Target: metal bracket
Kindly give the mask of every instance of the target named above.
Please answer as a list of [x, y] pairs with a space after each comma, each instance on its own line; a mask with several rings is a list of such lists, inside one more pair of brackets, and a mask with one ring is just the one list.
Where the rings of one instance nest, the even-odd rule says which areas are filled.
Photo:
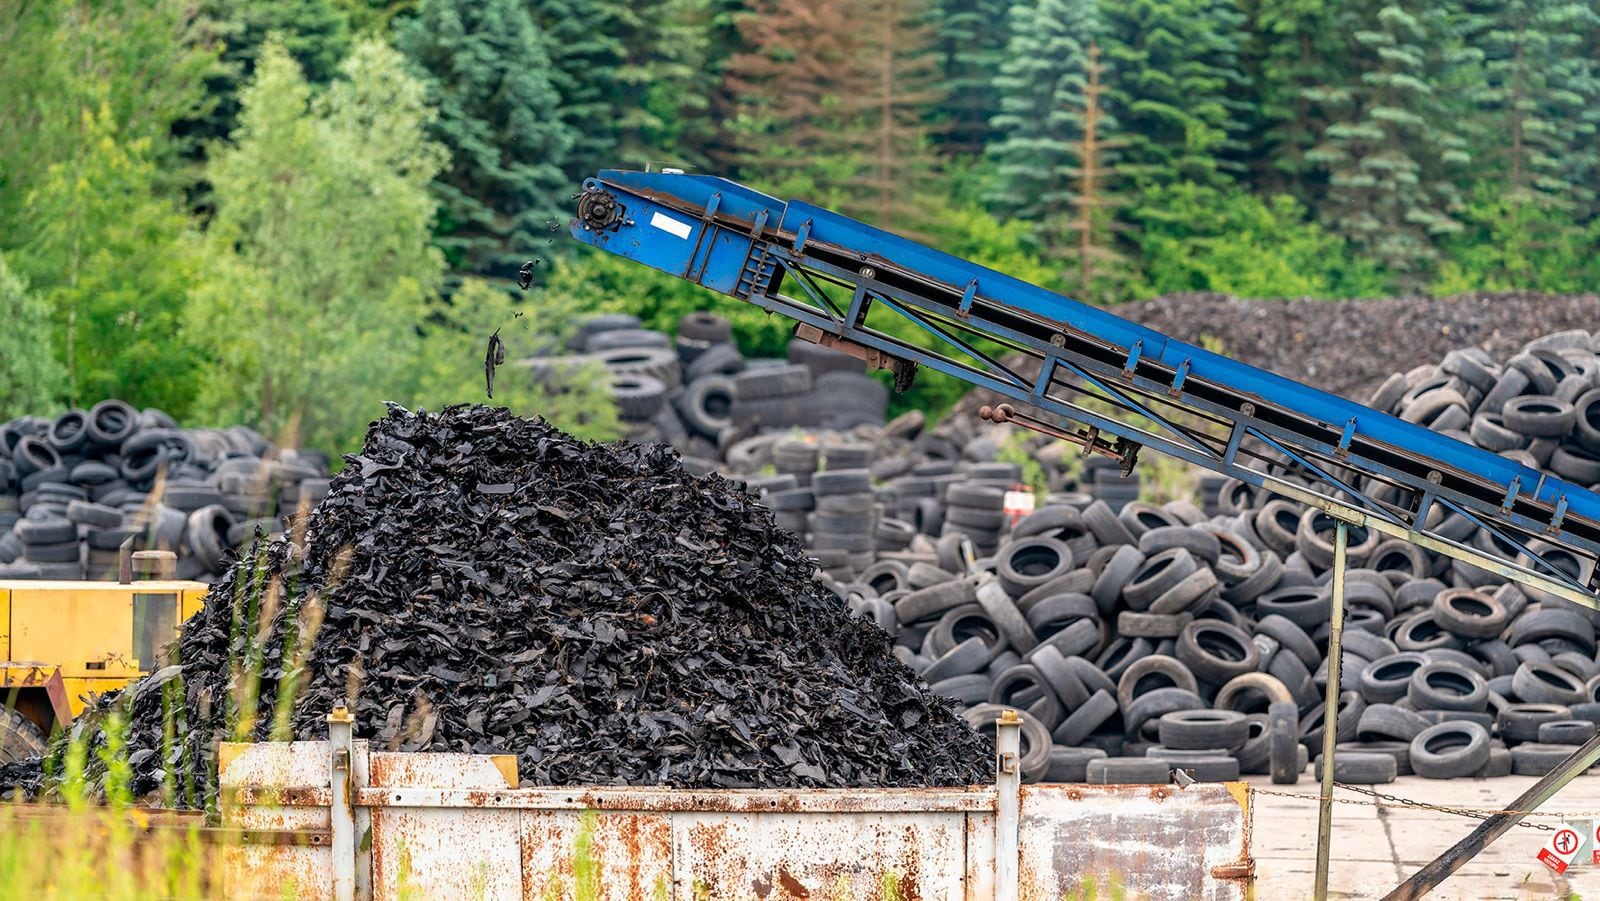
[[1336, 456], [1342, 459], [1348, 457], [1349, 449], [1354, 436], [1357, 422], [1356, 418], [1352, 417], [1345, 426], [1335, 451]]
[[970, 311], [975, 298], [978, 284], [978, 279], [973, 279], [966, 287], [963, 295], [957, 310], [957, 314], [962, 318], [966, 318], [970, 316]]
[[1134, 343], [1130, 349], [1121, 374], [1124, 379], [1132, 379], [1141, 356], [1142, 352], [1142, 339]]
[[1189, 372], [1191, 362], [1189, 358], [1185, 358], [1180, 364], [1175, 371], [1174, 378], [1172, 385], [1167, 392], [1169, 396], [1176, 398], [1181, 397], [1183, 384], [1187, 377]]

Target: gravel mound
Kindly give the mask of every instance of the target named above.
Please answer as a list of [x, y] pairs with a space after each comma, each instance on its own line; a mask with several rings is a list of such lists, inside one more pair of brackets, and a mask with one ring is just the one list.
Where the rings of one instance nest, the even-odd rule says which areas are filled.
[[1600, 317], [1600, 294], [1552, 295], [1519, 292], [1465, 294], [1441, 299], [1418, 297], [1333, 301], [1311, 299], [1251, 300], [1216, 294], [1179, 294], [1115, 307], [1116, 314], [1195, 344], [1212, 335], [1228, 356], [1350, 398], [1363, 398], [1392, 373], [1441, 360], [1451, 350], [1476, 345], [1497, 358], [1509, 356], [1525, 342], [1544, 334], [1569, 329], [1589, 329]]
[[[263, 659], [255, 736], [269, 737], [279, 684], [302, 681], [290, 723], [296, 738], [321, 739], [328, 709], [347, 698], [357, 718], [357, 734], [391, 750], [517, 753], [523, 778], [534, 784], [655, 784], [688, 787], [876, 787], [974, 784], [990, 780], [991, 751], [987, 743], [891, 653], [891, 641], [815, 582], [800, 545], [736, 482], [687, 475], [672, 452], [658, 447], [586, 445], [544, 423], [469, 405], [433, 414], [395, 409], [377, 423], [308, 521], [303, 551], [282, 539], [265, 548], [259, 566], [241, 561], [213, 588], [205, 610], [185, 626], [175, 665], [126, 691], [137, 794], [153, 790], [172, 772], [205, 773], [212, 769], [213, 741], [228, 733], [230, 700], [239, 696], [238, 660]], [[319, 620], [302, 673], [295, 669], [297, 633]], [[185, 704], [175, 717], [161, 701], [179, 679]], [[177, 748], [162, 745], [164, 720], [176, 720]]]

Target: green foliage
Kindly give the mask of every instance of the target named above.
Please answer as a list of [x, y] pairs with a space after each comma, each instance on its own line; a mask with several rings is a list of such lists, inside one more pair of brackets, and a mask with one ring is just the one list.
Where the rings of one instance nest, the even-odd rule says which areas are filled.
[[80, 125], [82, 139], [71, 156], [52, 164], [27, 196], [25, 214], [32, 231], [21, 243], [13, 258], [19, 271], [52, 310], [56, 353], [66, 366], [66, 401], [73, 406], [87, 405], [107, 396], [122, 396], [134, 403], [156, 405], [182, 417], [188, 409], [198, 356], [177, 334], [196, 263], [185, 217], [170, 195], [159, 191], [160, 176], [148, 137], [125, 141], [119, 133], [109, 101], [83, 113]]
[[25, 415], [44, 415], [50, 413], [65, 375], [51, 352], [49, 308], [9, 267], [4, 256], [0, 254], [0, 320], [8, 325], [0, 334], [0, 422]]
[[450, 152], [450, 162], [434, 183], [441, 210], [438, 242], [454, 269], [510, 281], [525, 258], [544, 251], [550, 240], [547, 223], [562, 221], [571, 187], [561, 167], [577, 133], [560, 115], [560, 98], [550, 80], [550, 38], [533, 24], [522, 0], [423, 0], [416, 17], [402, 27], [397, 43], [428, 87], [428, 103], [439, 111], [431, 133]]
[[1022, 0], [1011, 9], [1011, 37], [994, 86], [999, 95], [998, 112], [991, 121], [1001, 136], [989, 149], [996, 164], [993, 200], [1007, 213], [1044, 225], [1043, 234], [1060, 240], [1074, 211], [1081, 174], [1080, 146], [1084, 133], [1084, 94], [1089, 42], [1095, 23], [1093, 0]]
[[1482, 57], [1481, 71], [1471, 73], [1472, 95], [1479, 105], [1473, 150], [1479, 176], [1497, 180], [1508, 194], [1563, 206], [1590, 208], [1596, 196], [1593, 174], [1600, 158], [1594, 117], [1584, 115], [1600, 98], [1600, 67], [1583, 51], [1584, 34], [1594, 30], [1600, 13], [1592, 4], [1563, 0], [1468, 0], [1464, 24], [1470, 44]]
[[1304, 201], [1319, 200], [1326, 181], [1307, 157], [1327, 124], [1330, 105], [1344, 100], [1349, 74], [1341, 65], [1345, 55], [1346, 35], [1334, 27], [1334, 15], [1341, 0], [1254, 0], [1241, 6], [1247, 14], [1241, 64], [1250, 83], [1249, 103], [1244, 115], [1251, 164], [1243, 176], [1266, 193], [1290, 193]]
[[277, 42], [299, 66], [304, 77], [313, 85], [324, 85], [331, 81], [350, 48], [349, 16], [336, 0], [202, 0], [194, 36], [197, 41], [220, 52], [220, 64], [212, 68], [204, 82], [209, 104], [205, 115], [180, 124], [179, 132], [198, 146], [228, 138], [240, 115], [241, 91], [254, 77], [260, 55], [269, 40]]
[[1481, 184], [1461, 217], [1466, 227], [1446, 244], [1445, 257], [1431, 291], [1439, 295], [1488, 290], [1537, 290], [1555, 292], [1593, 292], [1600, 288], [1600, 260], [1596, 259], [1595, 248], [1600, 245], [1600, 219], [1584, 225], [1574, 220], [1571, 212], [1558, 209], [1527, 194], [1505, 196], [1494, 185]]
[[1184, 180], [1215, 186], [1231, 182], [1227, 155], [1237, 151], [1240, 103], [1237, 99], [1244, 81], [1238, 55], [1243, 42], [1242, 19], [1233, 0], [1103, 0], [1098, 4], [1109, 89], [1106, 107], [1119, 126], [1121, 173], [1139, 186], [1162, 185]]
[[79, 155], [86, 136], [81, 129], [85, 112], [108, 117], [110, 129], [128, 144], [147, 140], [147, 154], [160, 166], [171, 162], [177, 148], [169, 136], [175, 122], [205, 109], [201, 77], [214, 64], [213, 53], [185, 39], [195, 32], [187, 0], [101, 0], [97, 2], [25, 2], [0, 5], [0, 148], [0, 250], [17, 247], [33, 225], [22, 212], [29, 195], [46, 177], [50, 167]]
[[949, 99], [930, 110], [936, 124], [935, 139], [941, 152], [956, 155], [977, 155], [1001, 136], [991, 120], [1001, 105], [1002, 92], [997, 80], [1010, 57], [1007, 51], [1011, 10], [1020, 0], [934, 0], [928, 14], [934, 24], [942, 84]]
[[1449, 175], [1469, 160], [1449, 120], [1443, 81], [1458, 60], [1452, 56], [1451, 7], [1430, 2], [1392, 3], [1385, 0], [1346, 3], [1336, 19], [1353, 38], [1347, 60], [1353, 75], [1330, 101], [1335, 107], [1335, 118], [1306, 159], [1328, 171], [1329, 191], [1319, 217], [1336, 233], [1348, 238], [1357, 251], [1395, 273], [1403, 287], [1413, 287], [1425, 281], [1436, 253], [1436, 240], [1461, 228], [1450, 213], [1459, 195]]
[[1139, 236], [1149, 293], [1160, 294], [1188, 291], [1213, 291], [1248, 297], [1358, 297], [1382, 294], [1389, 287], [1372, 262], [1353, 256], [1344, 240], [1307, 221], [1306, 209], [1291, 197], [1280, 195], [1265, 198], [1236, 189], [1224, 191], [1187, 182], [1145, 192], [1139, 207], [1143, 216]]
[[424, 103], [424, 87], [405, 72], [401, 56], [380, 43], [362, 42], [342, 66], [343, 77], [316, 101], [297, 64], [275, 43], [264, 48], [256, 80], [245, 90], [236, 141], [216, 155], [206, 173], [215, 186], [217, 213], [207, 239], [207, 260], [191, 306], [189, 333], [212, 353], [212, 378], [203, 386], [199, 407], [211, 420], [253, 422], [268, 432], [319, 447], [352, 447], [381, 401], [405, 393], [418, 342], [417, 328], [440, 281], [443, 260], [428, 244], [434, 203], [427, 187], [443, 163], [443, 150], [425, 137], [433, 116]]

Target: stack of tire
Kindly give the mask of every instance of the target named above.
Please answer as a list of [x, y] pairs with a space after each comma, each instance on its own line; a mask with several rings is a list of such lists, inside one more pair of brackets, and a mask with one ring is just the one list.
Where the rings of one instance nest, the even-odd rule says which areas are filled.
[[328, 460], [322, 454], [277, 450], [256, 432], [242, 426], [225, 430], [183, 429], [159, 409], [139, 411], [121, 401], [107, 400], [87, 411], [73, 410], [53, 419], [22, 418], [0, 425], [0, 572], [0, 579], [104, 579], [116, 576], [121, 547], [131, 537], [134, 548], [176, 551], [180, 578], [208, 581], [222, 571], [228, 551], [248, 541], [258, 531], [273, 535], [284, 528], [281, 516], [314, 506], [328, 491]]
[[[1341, 690], [1334, 713], [1325, 711], [1333, 520], [1230, 480], [1201, 481], [1205, 504], [1124, 502], [1120, 511], [1093, 494], [1106, 483], [1090, 475], [1081, 494], [1050, 445], [1032, 448], [1050, 483], [1049, 505], [1012, 526], [1004, 521], [969, 572], [959, 546], [966, 533], [942, 522], [953, 492], [962, 507], [1003, 487], [994, 436], [982, 426], [946, 423], [928, 433], [898, 422], [854, 435], [873, 444], [880, 516], [904, 522], [917, 533], [901, 550], [878, 546], [872, 567], [828, 557], [821, 578], [853, 609], [895, 637], [898, 655], [981, 724], [1004, 705], [1023, 712], [1025, 776], [1031, 780], [1166, 781], [1177, 766], [1203, 779], [1257, 773], [1292, 782], [1321, 751], [1324, 730], [1333, 727], [1339, 747], [1335, 777], [1346, 782], [1383, 782], [1409, 772], [1432, 778], [1547, 772], [1600, 724], [1600, 671], [1593, 617], [1586, 611], [1397, 541], [1353, 529], [1349, 548]], [[748, 472], [774, 463], [780, 446], [791, 476], [812, 468], [799, 438], [748, 440], [729, 448], [729, 467]], [[1491, 540], [1467, 533], [1457, 536], [1503, 552]]]
[[624, 314], [607, 314], [582, 320], [566, 345], [570, 356], [530, 358], [521, 362], [535, 378], [547, 377], [566, 364], [593, 360], [603, 365], [611, 377], [612, 394], [631, 441], [672, 444], [700, 470], [710, 470], [720, 460], [719, 445], [735, 430], [748, 434], [799, 427], [844, 430], [860, 425], [883, 425], [888, 405], [888, 387], [865, 373], [865, 363], [846, 354], [798, 340], [790, 342], [787, 360], [746, 359], [734, 343], [727, 319], [699, 311], [681, 318], [675, 336], [643, 328], [640, 318]]

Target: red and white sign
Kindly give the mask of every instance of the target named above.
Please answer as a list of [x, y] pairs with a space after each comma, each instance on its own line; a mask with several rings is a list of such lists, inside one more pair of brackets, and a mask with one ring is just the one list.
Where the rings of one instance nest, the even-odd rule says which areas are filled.
[[1009, 490], [1004, 493], [1003, 506], [1005, 516], [1011, 525], [1015, 525], [1022, 517], [1034, 512], [1036, 503], [1035, 496], [1031, 491], [1023, 490]]
[[1593, 864], [1600, 865], [1600, 818], [1590, 822], [1590, 846], [1592, 850], [1592, 857], [1591, 861]]
[[1552, 835], [1538, 854], [1538, 860], [1558, 874], [1564, 873], [1584, 842], [1584, 835], [1570, 825], [1562, 824]]

